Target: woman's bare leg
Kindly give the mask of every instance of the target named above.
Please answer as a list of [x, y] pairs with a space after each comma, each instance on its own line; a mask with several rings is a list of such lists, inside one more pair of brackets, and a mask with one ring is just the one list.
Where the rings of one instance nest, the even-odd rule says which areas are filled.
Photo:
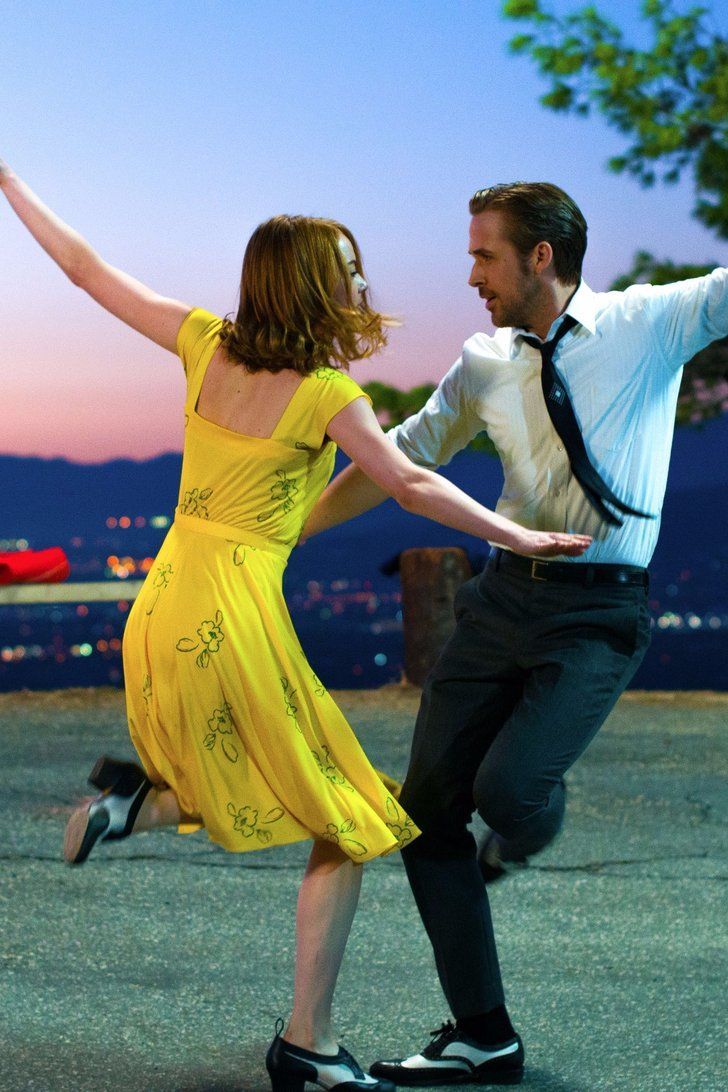
[[168, 788], [163, 789], [151, 788], [143, 802], [134, 823], [132, 834], [165, 826], [177, 825], [181, 818], [181, 814], [177, 799], [173, 791]]
[[296, 958], [293, 1011], [284, 1035], [286, 1040], [305, 1049], [324, 1054], [337, 1054], [338, 1046], [331, 1022], [331, 1007], [338, 974], [358, 901], [362, 876], [362, 866], [354, 864], [335, 844], [317, 840], [314, 844], [299, 892], [296, 922]]

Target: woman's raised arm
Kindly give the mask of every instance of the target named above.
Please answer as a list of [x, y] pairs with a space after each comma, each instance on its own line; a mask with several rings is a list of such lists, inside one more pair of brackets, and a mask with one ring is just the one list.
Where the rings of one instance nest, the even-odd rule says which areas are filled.
[[[391, 443], [387, 440], [371, 408], [363, 398], [357, 398], [337, 414], [328, 425], [328, 434], [377, 487], [395, 499], [404, 509], [437, 521], [458, 530], [498, 544], [527, 556], [553, 557], [561, 555], [580, 556], [592, 542], [591, 536], [529, 530], [482, 506], [441, 476], [414, 464]], [[373, 489], [370, 501], [361, 511], [377, 502], [380, 498]], [[338, 521], [334, 518], [328, 521], [329, 526]], [[343, 492], [340, 501], [345, 504]]]
[[176, 353], [177, 334], [181, 323], [192, 308], [182, 302], [159, 295], [137, 280], [105, 262], [79, 234], [58, 218], [4, 162], [0, 159], [0, 188], [18, 217], [40, 245], [75, 284], [84, 290], [104, 308], [130, 326], [166, 349]]

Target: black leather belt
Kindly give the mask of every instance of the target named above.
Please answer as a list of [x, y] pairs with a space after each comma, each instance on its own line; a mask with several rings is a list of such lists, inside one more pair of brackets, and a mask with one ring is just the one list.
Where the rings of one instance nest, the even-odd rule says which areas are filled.
[[491, 570], [514, 571], [525, 575], [536, 581], [570, 583], [588, 587], [594, 585], [633, 585], [648, 588], [649, 578], [647, 569], [638, 566], [607, 564], [595, 564], [580, 562], [567, 563], [527, 558], [499, 548], [493, 548], [486, 567]]

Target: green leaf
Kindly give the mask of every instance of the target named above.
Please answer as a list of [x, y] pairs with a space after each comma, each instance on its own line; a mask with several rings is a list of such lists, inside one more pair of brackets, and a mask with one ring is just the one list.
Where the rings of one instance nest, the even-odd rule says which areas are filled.
[[509, 50], [516, 55], [527, 51], [535, 40], [533, 34], [520, 34], [515, 36], [509, 41], [508, 46]]
[[538, 0], [504, 0], [502, 11], [505, 18], [520, 19], [532, 18], [540, 13]]
[[262, 821], [265, 823], [272, 823], [278, 821], [283, 817], [284, 813], [283, 809], [279, 807], [272, 809], [267, 813]]
[[179, 640], [176, 645], [176, 649], [182, 652], [188, 652], [193, 651], [199, 647], [199, 642], [189, 638], [184, 637]]
[[[570, 54], [564, 53], [552, 64], [551, 70], [555, 75], [564, 76], [572, 75], [578, 72], [583, 68], [585, 61], [585, 56], [582, 54]], [[573, 98], [573, 92], [569, 89], [572, 96]]]
[[542, 104], [556, 111], [565, 111], [569, 109], [572, 104], [574, 98], [574, 94], [571, 88], [564, 84], [559, 84], [555, 86], [554, 90], [541, 97]]

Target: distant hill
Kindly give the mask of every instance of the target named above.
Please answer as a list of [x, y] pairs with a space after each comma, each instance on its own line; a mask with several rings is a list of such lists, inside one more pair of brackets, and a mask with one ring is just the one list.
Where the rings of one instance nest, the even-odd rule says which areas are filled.
[[36, 546], [41, 547], [60, 537], [64, 540], [76, 530], [103, 526], [108, 516], [171, 514], [177, 502], [181, 457], [180, 453], [169, 453], [147, 461], [115, 460], [100, 464], [80, 464], [61, 459], [46, 459], [0, 455], [0, 496], [2, 500], [2, 516], [0, 520], [0, 538], [26, 537]]

